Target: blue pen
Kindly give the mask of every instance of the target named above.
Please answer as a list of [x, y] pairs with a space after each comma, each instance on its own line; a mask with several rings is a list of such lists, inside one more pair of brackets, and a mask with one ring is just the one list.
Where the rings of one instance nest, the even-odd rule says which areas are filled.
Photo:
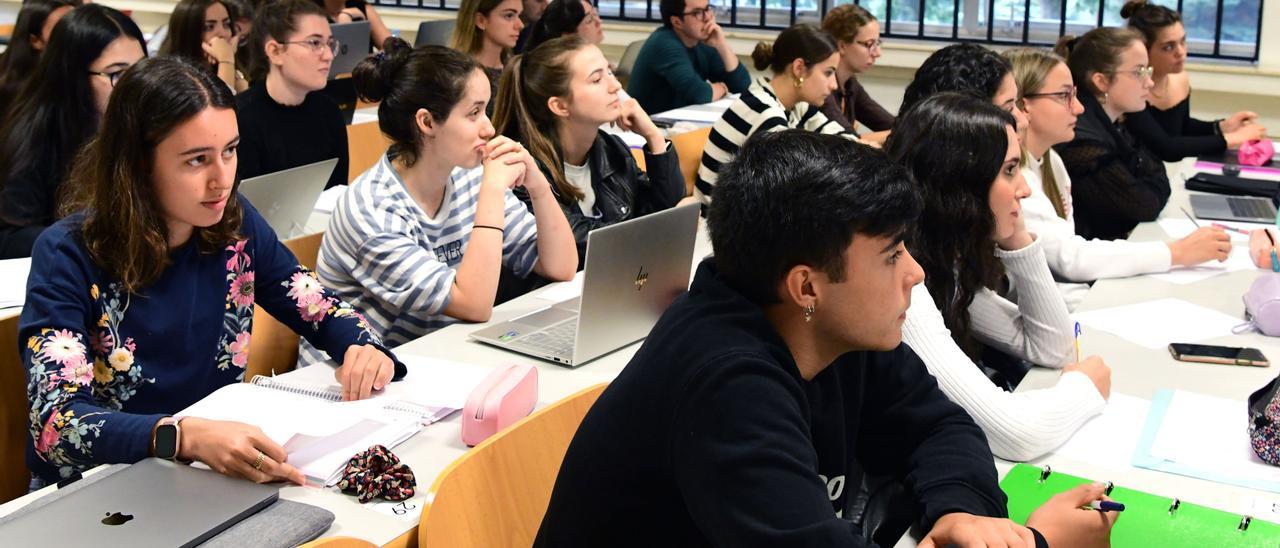
[[1280, 258], [1277, 257], [1276, 243], [1274, 238], [1271, 234], [1269, 229], [1263, 229], [1271, 244], [1272, 248], [1270, 255], [1271, 259], [1271, 267], [1274, 272], [1280, 272]]
[[[1079, 322], [1075, 322], [1074, 329], [1075, 345], [1076, 359], [1076, 363], [1079, 363], [1081, 360], [1081, 326]], [[1273, 262], [1274, 260], [1274, 250], [1273, 253]]]
[[1094, 501], [1084, 508], [1092, 510], [1102, 511], [1105, 512], [1112, 511], [1119, 512], [1125, 510], [1125, 505], [1121, 503], [1110, 501]]

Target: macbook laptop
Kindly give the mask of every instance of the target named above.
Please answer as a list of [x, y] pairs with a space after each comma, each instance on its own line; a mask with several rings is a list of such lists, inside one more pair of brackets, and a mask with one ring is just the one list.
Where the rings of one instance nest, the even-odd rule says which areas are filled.
[[334, 158], [244, 180], [239, 185], [239, 192], [257, 209], [281, 240], [303, 235], [306, 224], [338, 161]]
[[508, 321], [477, 330], [469, 336], [474, 340], [560, 364], [575, 367], [644, 338], [671, 302], [688, 288], [700, 207], [693, 204], [648, 215], [589, 232], [581, 296]]
[[332, 36], [339, 42], [339, 47], [331, 64], [329, 78], [332, 79], [340, 75], [350, 74], [357, 64], [369, 54], [371, 38], [369, 21], [357, 21], [348, 23], [330, 23]]
[[1196, 217], [1207, 219], [1269, 224], [1277, 221], [1277, 209], [1269, 198], [1241, 196], [1228, 196], [1213, 194], [1190, 194], [1190, 203]]
[[195, 546], [278, 500], [279, 487], [259, 484], [160, 459], [150, 458], [141, 461], [59, 499], [19, 516], [0, 526], [0, 546], [128, 546], [132, 548]]

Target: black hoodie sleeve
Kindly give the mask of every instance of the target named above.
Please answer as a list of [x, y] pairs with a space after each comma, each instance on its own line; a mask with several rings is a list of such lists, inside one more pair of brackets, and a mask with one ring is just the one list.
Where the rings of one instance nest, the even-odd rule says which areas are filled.
[[1007, 499], [999, 487], [993, 457], [984, 434], [967, 413], [947, 398], [914, 352], [903, 343], [894, 352], [874, 354], [862, 368], [866, 374], [863, 414], [858, 442], [859, 458], [868, 472], [904, 478], [905, 485], [919, 501], [921, 530], [928, 531], [939, 517], [951, 512], [960, 512], [989, 517], [1007, 518]]
[[1189, 134], [1173, 135], [1167, 132], [1150, 113], [1152, 107], [1148, 106], [1146, 110], [1126, 115], [1125, 122], [1127, 129], [1162, 161], [1169, 162], [1180, 162], [1183, 158], [1219, 154], [1226, 150], [1226, 142], [1223, 137], [1212, 132], [1200, 135]]

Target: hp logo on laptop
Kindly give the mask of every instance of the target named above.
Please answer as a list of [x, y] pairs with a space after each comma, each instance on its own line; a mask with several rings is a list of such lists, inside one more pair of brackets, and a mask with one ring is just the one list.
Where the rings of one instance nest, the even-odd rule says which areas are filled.
[[637, 287], [637, 291], [641, 291], [648, 279], [648, 273], [644, 273], [643, 266], [641, 266], [635, 279], [634, 284]]

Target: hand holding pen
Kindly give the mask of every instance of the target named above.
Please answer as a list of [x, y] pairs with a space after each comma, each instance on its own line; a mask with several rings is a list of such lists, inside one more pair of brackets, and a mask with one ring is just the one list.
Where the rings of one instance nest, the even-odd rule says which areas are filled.
[[1277, 256], [1277, 252], [1275, 238], [1271, 233], [1271, 229], [1258, 229], [1250, 232], [1250, 255], [1255, 265], [1259, 268], [1269, 268], [1274, 272], [1280, 272], [1280, 257]]

